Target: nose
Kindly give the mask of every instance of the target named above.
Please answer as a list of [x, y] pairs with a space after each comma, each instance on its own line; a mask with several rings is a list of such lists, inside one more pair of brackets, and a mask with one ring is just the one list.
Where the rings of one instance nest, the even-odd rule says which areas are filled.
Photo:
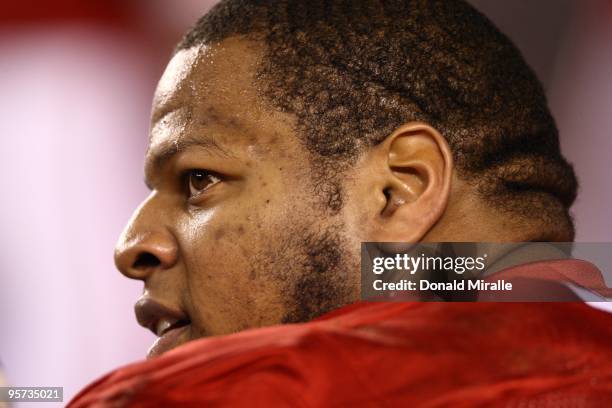
[[[176, 264], [178, 255], [178, 246], [175, 238], [168, 229], [158, 224], [160, 218], [152, 219], [143, 214], [143, 206], [133, 216], [118, 241], [115, 250], [115, 264], [122, 274], [130, 278], [144, 280], [151, 274], [158, 270], [170, 269]], [[148, 223], [147, 218], [151, 221], [156, 223]]]

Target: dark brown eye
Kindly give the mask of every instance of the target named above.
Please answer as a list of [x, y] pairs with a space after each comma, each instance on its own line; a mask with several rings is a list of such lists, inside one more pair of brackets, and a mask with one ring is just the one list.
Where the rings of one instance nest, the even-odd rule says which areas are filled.
[[187, 179], [189, 191], [189, 196], [192, 197], [196, 196], [219, 182], [220, 180], [218, 177], [204, 170], [195, 169], [189, 171], [187, 175]]

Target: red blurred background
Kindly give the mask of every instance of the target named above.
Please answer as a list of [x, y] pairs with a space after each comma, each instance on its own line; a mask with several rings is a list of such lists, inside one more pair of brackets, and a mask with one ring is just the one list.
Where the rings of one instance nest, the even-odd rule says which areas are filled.
[[[65, 386], [65, 402], [80, 388], [108, 370], [143, 357], [153, 337], [136, 325], [131, 307], [142, 287], [124, 278], [113, 268], [112, 253], [115, 240], [133, 210], [147, 193], [142, 180], [142, 161], [146, 146], [151, 96], [175, 43], [189, 26], [215, 2], [202, 0], [164, 1], [31, 0], [5, 3], [0, 10], [0, 132], [3, 157], [0, 166], [1, 279], [0, 284], [0, 359], [9, 384], [20, 386]], [[612, 184], [608, 162], [612, 149], [612, 80], [612, 3], [605, 0], [473, 1], [471, 1], [515, 41], [544, 83], [560, 129], [563, 152], [574, 164], [581, 183], [580, 196], [574, 208], [578, 241], [612, 241]]]

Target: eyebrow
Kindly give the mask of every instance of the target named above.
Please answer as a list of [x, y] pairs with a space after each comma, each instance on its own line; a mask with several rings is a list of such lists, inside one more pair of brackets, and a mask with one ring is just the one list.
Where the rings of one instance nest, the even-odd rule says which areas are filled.
[[168, 162], [174, 157], [192, 147], [198, 147], [206, 150], [213, 154], [221, 155], [227, 157], [232, 157], [215, 139], [213, 136], [194, 135], [187, 136], [178, 141], [173, 142], [168, 144], [158, 152], [154, 153], [152, 158], [146, 161], [145, 166], [145, 184], [150, 190], [154, 190], [148, 179], [147, 175], [158, 173], [164, 166]]

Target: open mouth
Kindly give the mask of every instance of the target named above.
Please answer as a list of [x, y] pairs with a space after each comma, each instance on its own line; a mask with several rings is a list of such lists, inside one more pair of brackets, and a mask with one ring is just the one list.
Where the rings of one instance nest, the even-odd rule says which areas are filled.
[[191, 324], [189, 317], [182, 310], [168, 307], [150, 297], [144, 296], [135, 304], [135, 311], [138, 322], [141, 326], [147, 328], [158, 337], [149, 350], [147, 357], [149, 358], [157, 356], [189, 340], [189, 336]]
[[156, 326], [155, 334], [160, 337], [164, 335], [170, 331], [176, 329], [189, 325], [191, 322], [187, 319], [177, 320], [174, 322], [164, 319], [160, 319]]
[[147, 358], [155, 357], [160, 355], [188, 341], [189, 339], [190, 320], [180, 320], [173, 323], [163, 322], [163, 321], [158, 324], [158, 337], [148, 351]]

